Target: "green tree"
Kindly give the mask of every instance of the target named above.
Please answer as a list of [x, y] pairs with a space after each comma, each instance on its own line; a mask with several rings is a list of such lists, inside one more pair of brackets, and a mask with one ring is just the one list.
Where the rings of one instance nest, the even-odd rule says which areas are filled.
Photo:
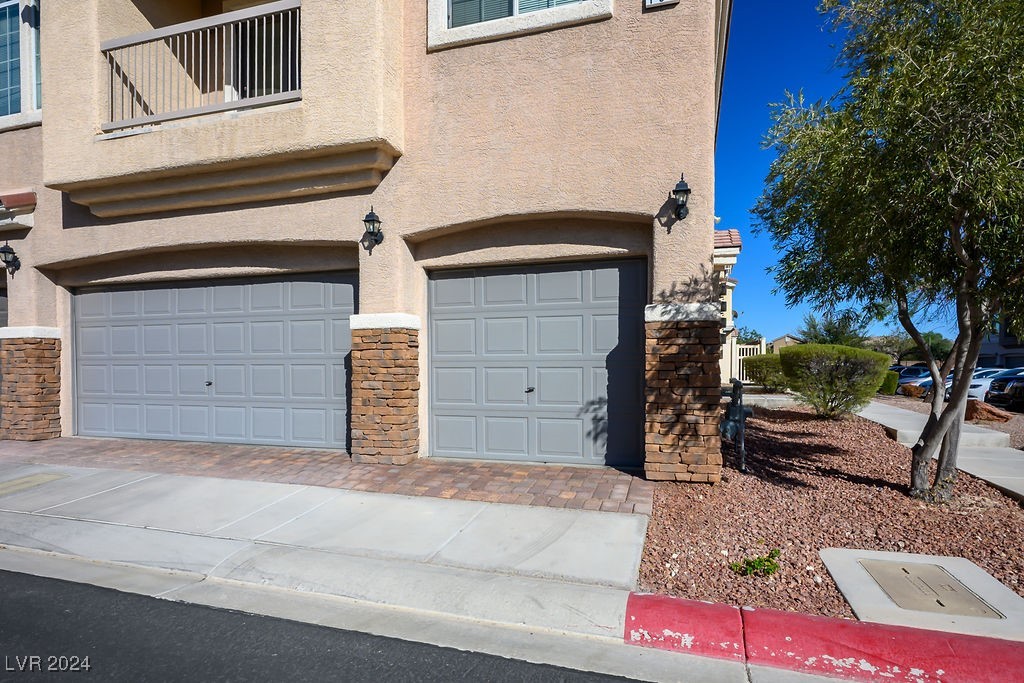
[[[894, 332], [890, 334], [869, 338], [865, 346], [873, 350], [889, 354], [897, 363], [905, 360], [926, 361], [926, 356], [920, 352], [913, 338], [905, 333]], [[954, 343], [939, 332], [922, 332], [922, 336], [932, 355], [938, 361], [944, 361], [952, 349]]]
[[737, 343], [743, 345], [748, 345], [759, 344], [764, 336], [755, 329], [741, 325], [737, 330]]
[[[997, 315], [1019, 328], [1024, 317], [1024, 233], [1020, 215], [1024, 191], [1024, 3], [1014, 0], [825, 0], [820, 7], [844, 34], [841, 59], [848, 83], [829, 103], [806, 104], [800, 96], [775, 107], [767, 140], [777, 153], [754, 213], [782, 256], [773, 273], [790, 304], [808, 301], [827, 311], [853, 302], [888, 302], [928, 363], [936, 387], [953, 368], [954, 378], [948, 405], [936, 391], [926, 425], [913, 450], [910, 494], [930, 501], [949, 500], [956, 480], [956, 456], [969, 382], [983, 336]], [[957, 336], [945, 361], [936, 357], [918, 325], [939, 307], [956, 320]], [[935, 453], [940, 459], [934, 480], [929, 481], [929, 464]]]
[[797, 336], [803, 339], [805, 343], [841, 345], [859, 348], [863, 346], [867, 338], [866, 331], [866, 324], [855, 314], [849, 311], [845, 311], [837, 314], [825, 313], [821, 319], [810, 313], [805, 315], [802, 328], [797, 331]]
[[908, 334], [895, 331], [887, 334], [869, 338], [865, 344], [866, 348], [888, 354], [895, 362], [902, 362], [911, 352], [916, 351], [916, 344]]
[[[923, 332], [921, 335], [930, 352], [929, 354], [939, 362], [943, 362], [951, 351], [953, 346], [953, 341], [946, 338], [940, 333], [932, 331], [933, 332]], [[922, 354], [915, 344], [908, 352], [904, 354], [905, 358], [914, 360], [923, 361], [927, 361], [927, 354]]]

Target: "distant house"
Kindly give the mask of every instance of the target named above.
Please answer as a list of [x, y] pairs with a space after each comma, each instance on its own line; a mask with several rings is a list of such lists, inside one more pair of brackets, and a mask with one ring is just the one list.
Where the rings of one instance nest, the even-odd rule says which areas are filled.
[[804, 340], [793, 335], [786, 334], [771, 341], [768, 346], [772, 352], [778, 352], [779, 349], [786, 347], [804, 343]]
[[984, 339], [979, 352], [978, 367], [1004, 367], [1009, 368], [1024, 367], [1024, 340], [1008, 332], [1001, 324], [997, 324], [996, 330]]

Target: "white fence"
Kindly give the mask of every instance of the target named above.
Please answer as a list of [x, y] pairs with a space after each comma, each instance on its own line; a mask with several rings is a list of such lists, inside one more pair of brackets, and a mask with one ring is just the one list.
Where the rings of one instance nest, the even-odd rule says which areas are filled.
[[762, 338], [759, 344], [745, 345], [736, 344], [734, 340], [730, 340], [723, 354], [722, 381], [726, 383], [735, 377], [746, 383], [751, 382], [743, 367], [743, 359], [750, 356], [767, 353], [767, 342]]

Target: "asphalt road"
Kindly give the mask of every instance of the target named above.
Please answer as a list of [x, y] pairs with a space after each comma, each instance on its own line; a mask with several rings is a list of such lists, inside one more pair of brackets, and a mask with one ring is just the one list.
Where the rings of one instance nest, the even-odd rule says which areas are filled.
[[285, 620], [156, 599], [92, 586], [0, 571], [0, 681], [62, 680], [135, 681], [316, 681], [372, 682], [487, 681], [559, 682], [620, 681], [624, 679], [300, 623]]

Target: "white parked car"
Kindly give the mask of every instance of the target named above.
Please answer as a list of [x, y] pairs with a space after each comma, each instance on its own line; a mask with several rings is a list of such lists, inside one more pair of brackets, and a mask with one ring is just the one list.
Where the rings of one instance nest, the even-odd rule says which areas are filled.
[[[970, 386], [974, 386], [977, 380], [988, 379], [1004, 370], [997, 368], [976, 368], [972, 376], [972, 381]], [[945, 400], [949, 400], [951, 388], [953, 380], [953, 373], [950, 373], [945, 380]], [[973, 397], [970, 393], [974, 389], [969, 389], [968, 398]], [[982, 399], [985, 394], [982, 394]]]
[[[977, 383], [976, 380], [988, 379], [1004, 371], [998, 368], [976, 368], [972, 376], [971, 388]], [[930, 400], [933, 383], [930, 376], [906, 383], [918, 385], [926, 389], [924, 396], [925, 400]], [[950, 392], [954, 377], [954, 373], [949, 373], [944, 382], [945, 392], [944, 399], [949, 401]], [[898, 390], [898, 394], [903, 392]], [[972, 397], [969, 392], [969, 397]], [[985, 388], [987, 391], [987, 384]], [[982, 399], [984, 395], [982, 392]]]
[[980, 400], [984, 400], [986, 392], [989, 390], [992, 380], [998, 378], [1024, 376], [1024, 368], [1015, 368], [1006, 370], [998, 370], [994, 373], [986, 377], [977, 379], [971, 382], [969, 386], [968, 397]]

